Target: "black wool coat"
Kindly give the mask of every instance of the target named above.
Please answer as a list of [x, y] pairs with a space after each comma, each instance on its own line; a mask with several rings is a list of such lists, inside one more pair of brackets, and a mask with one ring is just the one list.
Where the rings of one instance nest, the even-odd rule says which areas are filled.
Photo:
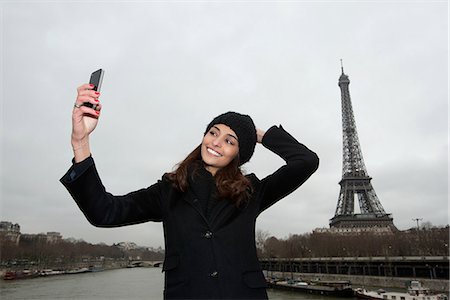
[[238, 209], [231, 201], [212, 199], [216, 202], [208, 211], [208, 217], [201, 207], [195, 193], [190, 190], [186, 194], [174, 189], [165, 177], [149, 187], [121, 196], [115, 196], [107, 192], [100, 179], [92, 157], [71, 167], [61, 180], [91, 224], [100, 227], [113, 227], [152, 221], [163, 222], [165, 245], [165, 258], [163, 268], [165, 274], [164, 299], [267, 299], [266, 284], [256, 253], [255, 238], [255, 222], [260, 213], [296, 189], [308, 179], [317, 169], [319, 161], [317, 155], [295, 139], [281, 127], [272, 126], [265, 134], [262, 143], [268, 149], [280, 156], [286, 163], [272, 174], [260, 180], [253, 174], [247, 175], [253, 186], [252, 198], [246, 204]]

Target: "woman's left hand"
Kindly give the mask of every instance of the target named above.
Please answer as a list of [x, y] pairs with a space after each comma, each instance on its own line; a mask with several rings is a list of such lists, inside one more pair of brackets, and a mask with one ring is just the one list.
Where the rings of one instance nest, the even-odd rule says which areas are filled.
[[262, 143], [262, 140], [265, 133], [266, 132], [258, 128], [256, 128], [257, 140], [258, 143]]

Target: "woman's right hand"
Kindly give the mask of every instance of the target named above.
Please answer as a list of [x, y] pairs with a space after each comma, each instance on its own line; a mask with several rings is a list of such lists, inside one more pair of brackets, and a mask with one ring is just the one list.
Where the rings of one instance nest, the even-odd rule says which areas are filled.
[[[73, 149], [75, 156], [75, 160], [78, 162], [90, 155], [89, 144], [89, 134], [96, 128], [101, 109], [101, 105], [99, 102], [100, 93], [93, 90], [93, 85], [88, 84], [84, 84], [77, 88], [77, 96], [72, 115], [72, 131], [71, 140]], [[96, 106], [95, 109], [83, 105], [86, 101]]]

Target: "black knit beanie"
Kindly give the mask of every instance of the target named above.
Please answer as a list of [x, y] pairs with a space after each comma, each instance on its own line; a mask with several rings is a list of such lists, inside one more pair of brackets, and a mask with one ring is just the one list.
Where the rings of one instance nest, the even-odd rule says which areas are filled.
[[234, 112], [227, 112], [220, 115], [213, 119], [206, 129], [205, 134], [210, 130], [213, 125], [219, 124], [223, 124], [231, 128], [236, 134], [238, 139], [239, 147], [239, 166], [249, 161], [252, 156], [253, 155], [257, 140], [256, 129], [253, 121], [250, 116], [241, 114]]

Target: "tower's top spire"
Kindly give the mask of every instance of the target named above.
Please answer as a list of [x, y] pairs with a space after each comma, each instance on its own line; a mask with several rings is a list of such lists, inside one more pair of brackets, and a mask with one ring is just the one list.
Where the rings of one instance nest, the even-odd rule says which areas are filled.
[[341, 75], [339, 79], [339, 86], [344, 83], [348, 85], [350, 82], [350, 81], [348, 77], [344, 72], [343, 64], [343, 60], [341, 59], [340, 58], [341, 64], [341, 71], [342, 71]]

